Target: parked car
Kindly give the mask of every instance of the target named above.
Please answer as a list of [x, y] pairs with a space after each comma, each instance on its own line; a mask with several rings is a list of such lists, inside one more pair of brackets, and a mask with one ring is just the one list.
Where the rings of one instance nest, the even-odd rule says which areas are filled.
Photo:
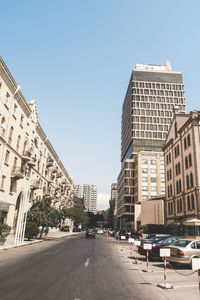
[[152, 245], [152, 249], [150, 250], [149, 251], [149, 259], [160, 259], [160, 249], [163, 248], [164, 248], [175, 243], [175, 242], [181, 238], [182, 237], [176, 236], [171, 236], [169, 237], [165, 237], [165, 238], [160, 240], [154, 241]]
[[167, 234], [158, 234], [148, 239], [145, 239], [141, 240], [141, 244], [142, 245], [138, 246], [138, 253], [141, 255], [145, 255], [145, 257], [147, 252], [146, 249], [143, 248], [143, 244], [152, 244], [152, 245], [166, 238], [167, 237], [171, 236]]
[[170, 258], [168, 259], [170, 263], [175, 264], [185, 264], [192, 265], [192, 258], [200, 258], [200, 239], [180, 239], [171, 246], [169, 247], [170, 249]]
[[96, 231], [97, 234], [104, 234], [104, 233], [103, 229], [99, 228], [97, 228]]
[[120, 240], [123, 239], [120, 237], [125, 236], [126, 241], [129, 237], [128, 231], [126, 230], [119, 230], [121, 231], [117, 231], [115, 235], [116, 238]]
[[69, 232], [69, 226], [63, 226], [61, 230], [62, 231]]
[[91, 228], [87, 229], [86, 232], [85, 237], [88, 238], [95, 238], [96, 236], [95, 229]]

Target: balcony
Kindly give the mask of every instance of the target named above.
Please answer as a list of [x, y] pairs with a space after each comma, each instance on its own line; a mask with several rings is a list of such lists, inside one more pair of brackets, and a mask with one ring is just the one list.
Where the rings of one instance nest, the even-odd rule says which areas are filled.
[[11, 177], [17, 179], [15, 180], [22, 179], [24, 177], [23, 172], [24, 174], [24, 169], [23, 171], [21, 167], [18, 167], [14, 166], [11, 173]]
[[47, 158], [46, 167], [52, 167], [53, 165], [53, 159], [50, 157]]
[[57, 173], [58, 171], [57, 167], [53, 166], [55, 167], [52, 167], [51, 172], [53, 173]]
[[26, 162], [27, 162], [31, 160], [31, 152], [29, 151], [24, 151], [22, 155], [22, 160]]
[[31, 190], [35, 190], [40, 188], [40, 182], [37, 180], [31, 180], [30, 184], [30, 188]]
[[48, 183], [53, 183], [53, 180], [51, 176], [49, 176], [45, 179], [47, 179]]
[[62, 177], [62, 173], [60, 172], [58, 172], [56, 176], [57, 178], [61, 178]]
[[36, 164], [36, 159], [34, 158], [30, 158], [29, 162], [28, 160], [27, 163], [29, 166], [30, 167], [34, 167]]

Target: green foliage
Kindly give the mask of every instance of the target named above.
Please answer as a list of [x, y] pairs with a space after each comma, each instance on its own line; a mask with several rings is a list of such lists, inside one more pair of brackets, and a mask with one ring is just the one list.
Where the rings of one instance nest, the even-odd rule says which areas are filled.
[[115, 206], [115, 202], [114, 200], [110, 200], [109, 202], [110, 208], [109, 206], [107, 219], [108, 225], [107, 223], [108, 227], [113, 228], [114, 226], [114, 214]]
[[35, 237], [39, 234], [39, 229], [37, 225], [33, 222], [28, 222], [26, 223], [25, 234], [25, 239], [26, 237], [29, 241], [30, 240]]
[[50, 198], [43, 198], [42, 200], [38, 200], [34, 202], [32, 206], [28, 212], [27, 219], [28, 222], [34, 222], [37, 226], [42, 228], [40, 234], [40, 238], [41, 238], [45, 227], [57, 227], [60, 223], [60, 214], [58, 210], [53, 207], [52, 207]]
[[3, 223], [3, 225], [1, 222], [0, 227], [0, 243], [3, 244], [4, 244], [8, 235], [10, 234], [11, 228], [9, 225]]
[[84, 211], [83, 207], [75, 206], [73, 207], [67, 208], [63, 208], [61, 212], [62, 217], [63, 221], [65, 218], [70, 218], [74, 223], [74, 225], [75, 227], [79, 225], [80, 224], [84, 225], [87, 221], [87, 217]]

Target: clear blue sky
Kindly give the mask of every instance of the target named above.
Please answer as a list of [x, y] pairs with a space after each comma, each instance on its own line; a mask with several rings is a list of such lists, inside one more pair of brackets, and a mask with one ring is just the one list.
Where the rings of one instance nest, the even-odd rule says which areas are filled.
[[111, 183], [116, 181], [120, 168], [120, 138], [121, 110], [132, 68], [138, 63], [164, 64], [167, 59], [171, 60], [172, 67], [183, 72], [186, 92], [187, 110], [199, 109], [200, 55], [200, 4], [199, 0], [186, 1], [182, 0], [82, 0], [23, 0], [7, 1], [0, 0], [1, 13], [0, 22], [1, 33], [0, 38], [0, 54], [5, 61], [18, 84], [22, 86], [22, 91], [27, 100], [36, 99], [37, 101], [40, 123], [54, 146], [69, 173], [74, 179], [75, 183], [89, 183], [96, 184], [103, 205], [108, 197]]

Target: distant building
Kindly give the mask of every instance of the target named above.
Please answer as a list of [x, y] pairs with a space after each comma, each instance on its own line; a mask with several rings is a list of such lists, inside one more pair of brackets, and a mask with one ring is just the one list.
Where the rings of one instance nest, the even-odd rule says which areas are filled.
[[112, 183], [111, 188], [111, 198], [110, 198], [112, 202], [113, 200], [115, 204], [115, 208], [114, 215], [116, 215], [117, 211], [117, 183]]
[[200, 196], [199, 192], [200, 184], [200, 111], [193, 111], [189, 113], [178, 113], [174, 116], [163, 150], [164, 150], [165, 166], [166, 190], [166, 203], [165, 207], [166, 213], [166, 223], [175, 222], [181, 224], [189, 219], [196, 218], [200, 219]]
[[[138, 188], [141, 184], [135, 176], [134, 161], [140, 152], [144, 151], [156, 153], [160, 153], [164, 144], [175, 111], [185, 111], [185, 101], [183, 80], [181, 72], [173, 71], [168, 61], [165, 65], [149, 65], [137, 64], [132, 73], [130, 79], [122, 109], [121, 132], [121, 170], [117, 182], [118, 189], [117, 206], [117, 223], [119, 228], [134, 228], [135, 221], [135, 204], [141, 199]], [[143, 200], [147, 199], [151, 194], [148, 187], [145, 195], [143, 192]], [[158, 189], [154, 186], [154, 192], [158, 194]]]
[[84, 198], [84, 204], [85, 210], [92, 212], [95, 214], [96, 214], [97, 210], [97, 189], [95, 185], [91, 184], [83, 184], [79, 185], [76, 185], [74, 186], [75, 190], [75, 194], [80, 198]]

